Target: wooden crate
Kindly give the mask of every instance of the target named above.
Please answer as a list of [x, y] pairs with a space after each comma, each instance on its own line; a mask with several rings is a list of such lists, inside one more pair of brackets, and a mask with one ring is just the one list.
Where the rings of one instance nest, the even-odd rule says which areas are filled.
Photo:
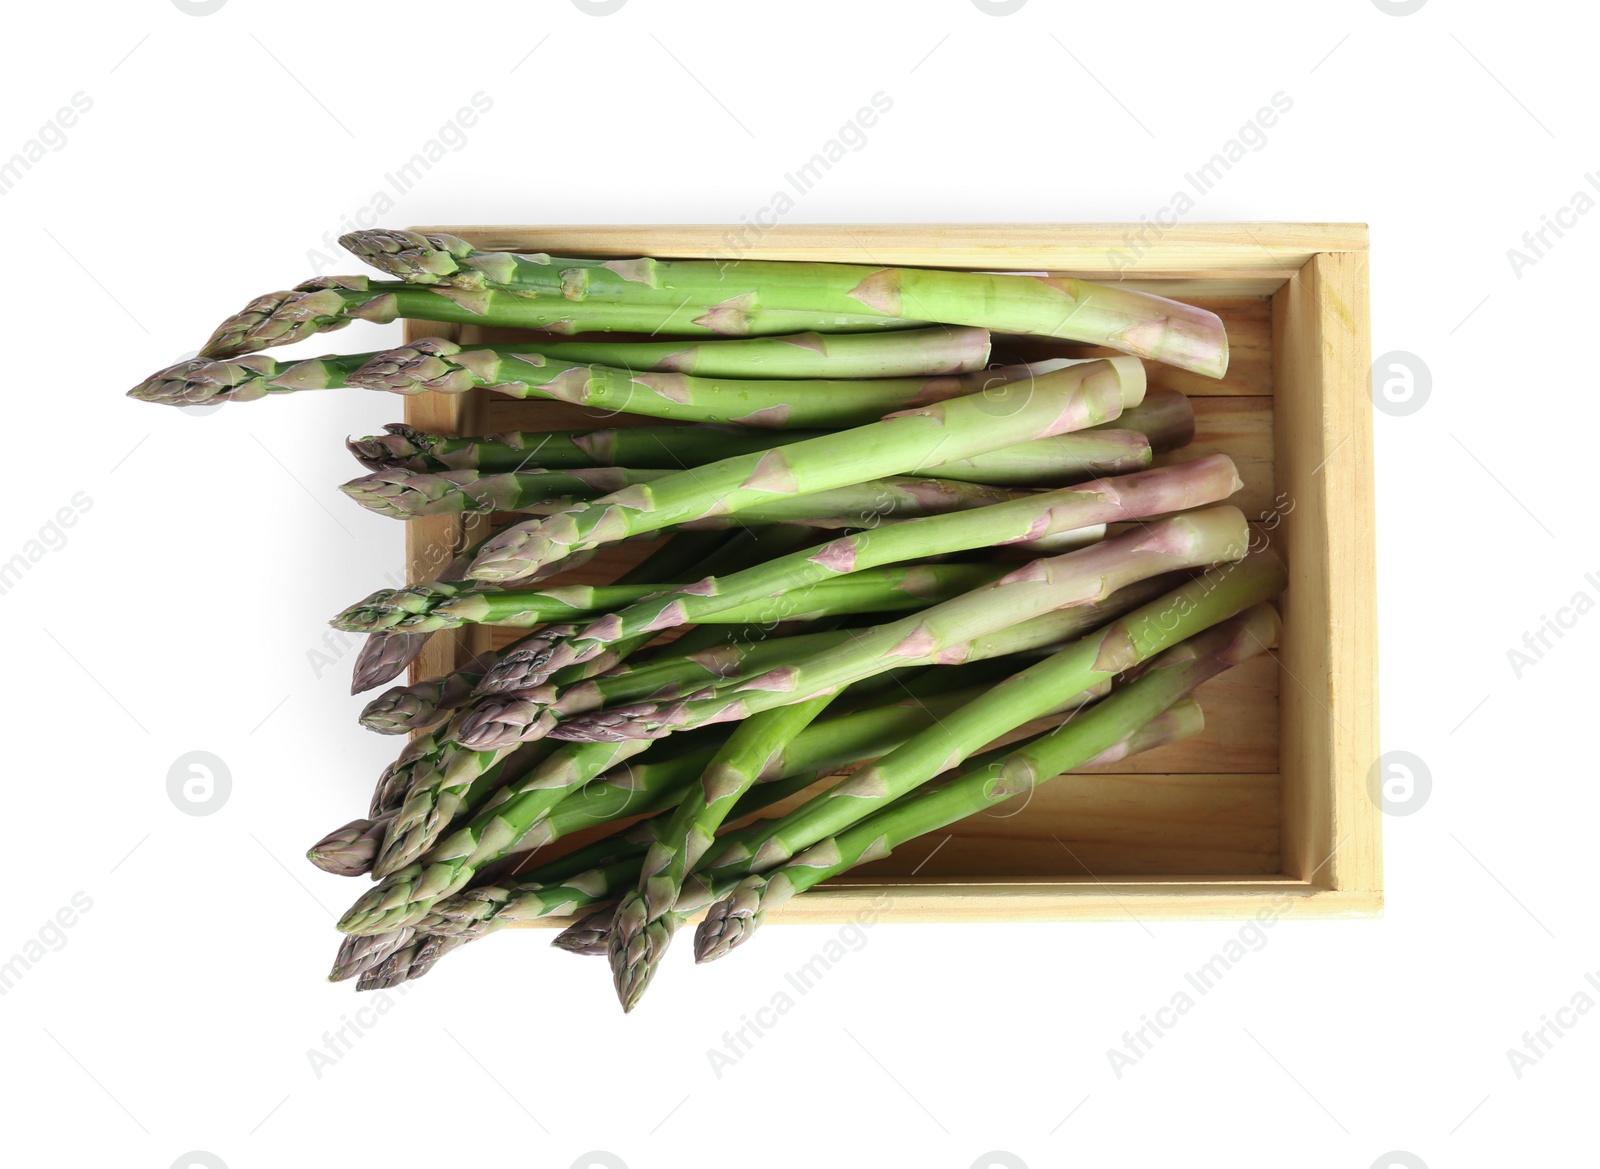
[[[1061, 919], [1372, 915], [1382, 908], [1380, 813], [1368, 794], [1368, 772], [1378, 753], [1366, 228], [1347, 224], [1181, 225], [1156, 231], [1141, 225], [786, 225], [766, 231], [741, 257], [1042, 272], [1116, 281], [1210, 307], [1225, 319], [1231, 343], [1231, 369], [1220, 382], [1150, 363], [1151, 384], [1179, 389], [1194, 397], [1199, 432], [1193, 445], [1170, 460], [1223, 449], [1239, 463], [1246, 486], [1236, 500], [1290, 566], [1282, 647], [1205, 685], [1198, 693], [1208, 724], [1199, 737], [1040, 787], [1023, 807], [976, 817], [825, 885], [783, 908], [788, 921]], [[728, 257], [735, 228], [696, 226], [439, 227], [487, 248], [580, 256]], [[433, 432], [462, 433], [583, 427], [600, 417], [567, 404], [517, 401], [480, 392], [407, 398], [406, 421]], [[456, 519], [436, 518], [410, 524], [411, 578], [430, 579], [469, 537]], [[436, 674], [513, 632], [478, 629], [433, 639], [412, 676]], [[469, 343], [518, 337], [513, 331], [413, 322], [407, 339], [440, 334]], [[614, 550], [564, 580], [609, 581], [638, 554]], [[1094, 350], [1020, 338], [1012, 349], [1029, 357]], [[605, 425], [651, 421], [610, 417]]]

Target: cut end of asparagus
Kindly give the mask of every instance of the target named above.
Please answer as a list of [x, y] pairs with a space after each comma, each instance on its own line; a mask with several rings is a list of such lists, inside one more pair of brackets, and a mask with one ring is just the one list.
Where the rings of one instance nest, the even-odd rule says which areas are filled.
[[605, 956], [608, 952], [611, 924], [615, 914], [615, 905], [608, 905], [592, 911], [561, 931], [550, 943], [553, 947], [575, 954], [590, 956]]
[[313, 865], [325, 872], [343, 876], [358, 876], [371, 870], [381, 840], [388, 826], [388, 819], [381, 817], [374, 819], [356, 819], [326, 835], [308, 850], [307, 857]]
[[412, 942], [415, 932], [407, 926], [397, 930], [365, 937], [348, 936], [342, 939], [335, 961], [328, 975], [328, 980], [334, 982], [343, 981], [361, 974], [382, 962], [398, 950]]
[[759, 875], [746, 878], [726, 897], [712, 905], [697, 928], [694, 945], [696, 963], [710, 962], [725, 956], [746, 941], [764, 919], [762, 904], [768, 879]]
[[472, 255], [478, 250], [468, 241], [447, 233], [428, 234], [392, 229], [370, 229], [347, 233], [339, 238], [340, 244], [364, 262], [390, 276], [415, 284], [448, 284], [467, 287], [481, 286], [485, 280], [470, 268], [464, 268], [460, 261]]

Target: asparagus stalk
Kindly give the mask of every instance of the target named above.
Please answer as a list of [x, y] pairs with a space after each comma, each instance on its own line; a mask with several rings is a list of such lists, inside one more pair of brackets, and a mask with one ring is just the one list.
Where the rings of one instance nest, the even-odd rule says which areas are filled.
[[[437, 581], [396, 590], [380, 590], [332, 619], [333, 628], [355, 632], [398, 629], [429, 632], [475, 624], [526, 627], [593, 617], [662, 591], [663, 585], [567, 586], [542, 590], [487, 589], [457, 582]], [[803, 617], [917, 608], [979, 586], [1001, 574], [1003, 568], [986, 565], [950, 564], [876, 568], [824, 580], [774, 598], [757, 598], [700, 619], [725, 624], [765, 623]]]
[[937, 326], [886, 333], [840, 334], [807, 333], [788, 336], [703, 341], [621, 342], [594, 339], [562, 342], [539, 340], [516, 345], [517, 352], [533, 352], [553, 360], [647, 372], [673, 372], [702, 377], [783, 379], [834, 378], [875, 378], [953, 374], [982, 370], [988, 361], [990, 338], [985, 329]]
[[845, 575], [905, 561], [1030, 540], [1089, 526], [1128, 521], [1224, 500], [1242, 485], [1232, 460], [1218, 453], [1181, 465], [1131, 475], [1102, 479], [1084, 485], [968, 511], [873, 528], [721, 578], [708, 578], [680, 589], [665, 591], [609, 613], [557, 647], [546, 665], [550, 671], [586, 660], [604, 651], [612, 642], [647, 632], [713, 620], [717, 613]]
[[566, 720], [551, 732], [553, 737], [576, 741], [665, 735], [681, 729], [747, 717], [757, 711], [791, 703], [896, 666], [938, 662], [944, 649], [1052, 610], [1101, 600], [1120, 587], [1160, 573], [1241, 559], [1249, 543], [1248, 524], [1236, 507], [1220, 506], [1176, 517], [1108, 539], [1099, 545], [1057, 557], [1033, 561], [989, 586], [864, 632], [840, 649], [777, 668], [765, 675], [717, 688], [710, 696], [671, 703], [644, 703]]
[[1211, 312], [1145, 293], [1068, 278], [798, 262], [625, 259], [602, 261], [483, 251], [454, 236], [379, 230], [342, 236], [345, 246], [385, 273], [420, 285], [471, 290], [518, 288], [540, 297], [568, 298], [582, 304], [692, 301], [737, 306], [739, 313], [780, 309], [838, 313], [877, 313], [889, 321], [910, 315], [1001, 332], [1031, 334], [1102, 345], [1218, 378], [1226, 371], [1228, 348], [1223, 325]]
[[1143, 394], [1143, 369], [1137, 362], [1121, 358], [1079, 364], [1033, 380], [1028, 393], [1005, 401], [978, 394], [911, 411], [823, 439], [806, 440], [757, 455], [737, 456], [625, 490], [540, 521], [516, 525], [490, 538], [467, 574], [482, 580], [509, 580], [573, 553], [643, 532], [713, 516], [734, 514], [772, 500], [861, 483], [936, 462], [969, 457], [1019, 442], [1083, 428], [1115, 417], [1126, 404], [1136, 404]]
[[201, 349], [202, 356], [213, 358], [235, 357], [345, 327], [355, 319], [384, 324], [400, 318], [475, 325], [545, 330], [563, 334], [615, 331], [702, 337], [782, 335], [807, 331], [858, 332], [910, 328], [926, 324], [867, 312], [832, 313], [750, 308], [737, 304], [694, 304], [687, 301], [633, 305], [576, 302], [530, 297], [502, 289], [470, 290], [446, 288], [434, 289], [368, 279], [362, 275], [312, 278], [290, 290], [260, 295], [222, 323]]
[[[1227, 621], [1276, 594], [1284, 583], [1280, 563], [1253, 557], [1229, 572], [1218, 586], [1207, 580], [1185, 584], [1005, 680], [978, 699], [943, 718], [872, 765], [748, 836], [739, 846], [726, 848], [707, 861], [710, 871], [734, 867], [764, 872], [929, 782], [985, 744], [1046, 713], [1061, 693], [1074, 693], [1148, 661], [1189, 637], [1204, 646], [1204, 631]], [[1236, 631], [1218, 634], [1227, 645]]]
[[[473, 471], [448, 472], [441, 475], [381, 472], [347, 483], [341, 490], [371, 511], [400, 520], [440, 514], [484, 514], [507, 510], [521, 510], [545, 517], [596, 500], [603, 491], [579, 488], [564, 496], [557, 494], [581, 476], [612, 476], [641, 484], [673, 474], [664, 470], [640, 471], [603, 468], [552, 474], [543, 470], [486, 475]], [[776, 499], [743, 509], [734, 521], [724, 516], [709, 516], [686, 527], [723, 529], [733, 522], [741, 526], [786, 523], [825, 528], [861, 526], [885, 518], [915, 517], [981, 507], [1019, 497], [1018, 490], [959, 480], [897, 475], [824, 491]]]
[[739, 798], [773, 765], [777, 754], [824, 711], [837, 692], [832, 692], [753, 715], [735, 729], [701, 777], [680, 802], [665, 830], [665, 839], [651, 846], [639, 871], [638, 887], [622, 895], [614, 918], [608, 953], [617, 993], [625, 1011], [631, 1011], [651, 980], [679, 922], [673, 910], [689, 871], [710, 845], [722, 823]]
[[696, 933], [696, 958], [701, 962], [721, 957], [747, 940], [766, 915], [795, 896], [866, 861], [884, 858], [901, 844], [1011, 798], [1082, 765], [1109, 750], [1209, 678], [1275, 645], [1279, 627], [1277, 612], [1263, 603], [1157, 658], [1137, 679], [1054, 731], [995, 762], [966, 770], [946, 784], [914, 793], [809, 848], [775, 871], [743, 879], [732, 893], [712, 907]]
[[[745, 427], [706, 425], [628, 427], [584, 432], [517, 432], [477, 437], [433, 436], [402, 424], [388, 424], [385, 434], [346, 442], [350, 450], [371, 472], [423, 474], [473, 470], [483, 475], [525, 472], [530, 468], [561, 469], [600, 466], [674, 470], [771, 448], [774, 438], [771, 431]], [[1138, 470], [1149, 464], [1155, 438], [1170, 446], [1182, 433], [1175, 410], [1143, 415], [1152, 401], [1177, 398], [1187, 410], [1188, 399], [1175, 391], [1158, 390], [1116, 420], [1116, 424], [1019, 444], [990, 453], [917, 470], [915, 474], [968, 482], [1029, 487], [1069, 483], [1096, 476]], [[826, 435], [822, 431], [786, 430], [782, 437], [786, 444]], [[1150, 417], [1153, 436], [1132, 423], [1135, 415]]]

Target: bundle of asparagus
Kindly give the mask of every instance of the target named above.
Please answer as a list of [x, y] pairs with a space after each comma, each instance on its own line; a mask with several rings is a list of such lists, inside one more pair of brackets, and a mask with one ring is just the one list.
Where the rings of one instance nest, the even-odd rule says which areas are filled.
[[[395, 519], [469, 514], [476, 534], [436, 579], [377, 592], [334, 617], [335, 627], [370, 635], [355, 667], [357, 692], [395, 679], [434, 632], [475, 624], [519, 630], [516, 639], [445, 674], [390, 687], [367, 704], [360, 721], [375, 732], [413, 735], [376, 784], [366, 815], [328, 833], [307, 855], [324, 872], [377, 879], [338, 922], [345, 936], [330, 976], [371, 990], [419, 977], [459, 946], [510, 925], [580, 915], [555, 942], [577, 953], [605, 953], [624, 1009], [636, 1005], [680, 924], [700, 915], [696, 960], [721, 958], [784, 902], [904, 843], [1076, 768], [1177, 742], [1204, 726], [1192, 692], [1208, 678], [1274, 645], [1284, 566], [1251, 546], [1245, 515], [1226, 503], [1240, 479], [1224, 453], [1156, 467], [1154, 458], [1191, 441], [1195, 418], [1183, 394], [1147, 389], [1141, 357], [1220, 377], [1227, 341], [1213, 314], [1146, 294], [1062, 278], [794, 263], [568, 259], [482, 251], [456, 236], [365, 230], [342, 242], [392, 279], [324, 278], [260, 298], [220, 326], [197, 358], [157, 372], [130, 395], [176, 406], [344, 387], [411, 393], [486, 390], [640, 416], [647, 424], [568, 432], [441, 436], [400, 424], [347, 445], [368, 473], [342, 488], [359, 505]], [[386, 351], [278, 362], [258, 351], [348, 325], [401, 318], [539, 330], [516, 342], [469, 346], [434, 338]], [[992, 331], [1084, 342], [1129, 355], [990, 367]], [[568, 571], [623, 541], [649, 547], [639, 566], [609, 583], [574, 583]]]

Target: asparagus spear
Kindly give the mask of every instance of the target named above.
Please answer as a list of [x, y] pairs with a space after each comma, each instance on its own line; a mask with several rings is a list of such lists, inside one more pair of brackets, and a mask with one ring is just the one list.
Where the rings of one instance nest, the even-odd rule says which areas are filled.
[[[661, 585], [569, 586], [539, 590], [493, 589], [455, 582], [437, 581], [396, 590], [380, 590], [332, 619], [333, 628], [356, 632], [392, 629], [428, 632], [476, 624], [524, 627], [590, 618], [662, 591]], [[802, 616], [881, 611], [920, 607], [994, 580], [1004, 569], [987, 565], [949, 564], [867, 569], [796, 589], [780, 598], [757, 599], [707, 615], [701, 620], [736, 624], [773, 622]]]
[[555, 648], [546, 667], [551, 671], [590, 659], [613, 642], [644, 632], [711, 620], [719, 612], [840, 576], [899, 562], [1035, 539], [1088, 526], [1128, 521], [1220, 501], [1243, 485], [1231, 460], [1220, 453], [1177, 466], [1113, 478], [965, 512], [930, 517], [864, 531], [721, 578], [709, 578], [677, 590], [665, 591], [607, 614]]
[[[440, 514], [482, 514], [515, 509], [546, 517], [600, 498], [601, 490], [577, 491], [565, 497], [546, 493], [569, 487], [577, 476], [615, 475], [639, 483], [666, 477], [672, 471], [621, 471], [605, 468], [552, 474], [541, 470], [507, 474], [482, 475], [474, 471], [447, 472], [441, 475], [383, 472], [347, 483], [342, 490], [369, 510], [400, 520]], [[733, 523], [742, 526], [788, 523], [821, 528], [856, 527], [885, 518], [915, 517], [981, 507], [1018, 498], [1019, 490], [941, 478], [897, 475], [809, 494], [784, 497], [743, 509], [736, 518], [712, 515], [685, 527], [722, 529]], [[570, 561], [558, 561], [564, 571]]]
[[775, 871], [742, 879], [735, 891], [712, 907], [696, 933], [696, 958], [701, 962], [721, 957], [744, 942], [769, 913], [798, 894], [865, 861], [885, 858], [899, 845], [1034, 788], [1097, 757], [1179, 700], [1207, 679], [1275, 645], [1279, 626], [1276, 610], [1263, 603], [1153, 661], [1137, 679], [1056, 730], [991, 764], [966, 770], [947, 783], [912, 794], [811, 847]]
[[813, 332], [787, 336], [704, 341], [620, 342], [594, 339], [562, 342], [536, 340], [516, 345], [517, 352], [534, 352], [554, 360], [648, 372], [674, 372], [702, 377], [794, 379], [819, 378], [876, 378], [964, 373], [982, 369], [987, 364], [990, 342], [986, 329], [935, 326], [887, 333], [827, 334]]
[[[517, 432], [477, 437], [429, 435], [402, 424], [388, 424], [384, 435], [347, 441], [351, 452], [373, 472], [425, 474], [475, 470], [482, 476], [523, 472], [534, 466], [549, 469], [603, 466], [675, 470], [735, 455], [767, 450], [775, 443], [771, 430], [717, 425], [643, 426], [580, 432]], [[1165, 409], [1146, 415], [1150, 403], [1176, 398], [1186, 410], [1189, 399], [1176, 391], [1158, 390], [1109, 425], [1020, 444], [983, 455], [916, 470], [916, 474], [958, 481], [1031, 487], [1067, 483], [1100, 475], [1137, 470], [1149, 464], [1155, 439], [1169, 445], [1182, 435], [1180, 411]], [[823, 431], [785, 430], [781, 438], [786, 444], [826, 435]], [[1147, 416], [1153, 435], [1134, 423]]]
[[1236, 507], [1220, 506], [1164, 520], [1143, 530], [1129, 531], [1088, 549], [1031, 562], [993, 584], [858, 635], [848, 646], [775, 669], [768, 674], [716, 689], [710, 696], [672, 703], [645, 703], [566, 720], [551, 732], [553, 737], [576, 741], [665, 735], [679, 729], [746, 717], [758, 711], [796, 701], [892, 667], [939, 661], [943, 649], [1051, 610], [1100, 600], [1121, 586], [1164, 572], [1243, 558], [1249, 542], [1248, 524]]
[[200, 351], [205, 358], [233, 357], [280, 345], [288, 344], [362, 320], [383, 324], [400, 318], [540, 330], [563, 334], [616, 331], [705, 337], [779, 335], [808, 331], [857, 332], [911, 328], [926, 324], [863, 311], [844, 313], [797, 312], [682, 302], [635, 305], [575, 302], [528, 297], [510, 290], [432, 289], [353, 276], [312, 278], [292, 289], [258, 296], [219, 326]]
[[837, 692], [829, 693], [755, 714], [738, 725], [701, 777], [700, 782], [685, 795], [665, 829], [665, 839], [650, 846], [639, 872], [638, 887], [622, 895], [614, 918], [608, 953], [617, 994], [626, 1012], [633, 1009], [652, 978], [680, 920], [672, 913], [689, 871], [707, 849], [736, 801], [770, 768], [781, 749], [824, 711]]
[[903, 472], [933, 462], [963, 458], [1031, 439], [1083, 428], [1116, 416], [1126, 404], [1136, 404], [1143, 394], [1143, 369], [1137, 362], [1121, 358], [1079, 364], [1033, 380], [1028, 393], [1004, 401], [979, 394], [940, 403], [821, 439], [812, 439], [756, 455], [736, 456], [629, 489], [537, 522], [519, 524], [498, 534], [485, 545], [467, 574], [479, 580], [514, 579], [571, 553], [644, 532], [711, 516], [734, 514], [777, 498], [827, 490]]
[[[985, 744], [1045, 713], [1061, 693], [1073, 693], [1145, 662], [1187, 638], [1200, 638], [1204, 632], [1278, 593], [1284, 580], [1280, 562], [1255, 556], [1234, 567], [1218, 584], [1204, 579], [1181, 586], [1013, 676], [973, 702], [947, 716], [858, 773], [748, 836], [739, 847], [725, 848], [707, 862], [711, 872], [729, 866], [760, 872], [780, 864], [804, 849], [844, 829], [930, 781]], [[1237, 631], [1218, 635], [1227, 644]]]
[[1227, 367], [1227, 340], [1220, 320], [1213, 313], [1149, 294], [1067, 278], [799, 262], [625, 259], [602, 261], [483, 251], [457, 236], [378, 230], [348, 233], [342, 243], [384, 273], [423, 285], [476, 291], [512, 287], [543, 297], [567, 298], [581, 304], [695, 301], [733, 306], [741, 313], [780, 309], [840, 313], [878, 313], [888, 320], [910, 315], [1001, 332], [1032, 334], [1102, 345], [1220, 378]]

